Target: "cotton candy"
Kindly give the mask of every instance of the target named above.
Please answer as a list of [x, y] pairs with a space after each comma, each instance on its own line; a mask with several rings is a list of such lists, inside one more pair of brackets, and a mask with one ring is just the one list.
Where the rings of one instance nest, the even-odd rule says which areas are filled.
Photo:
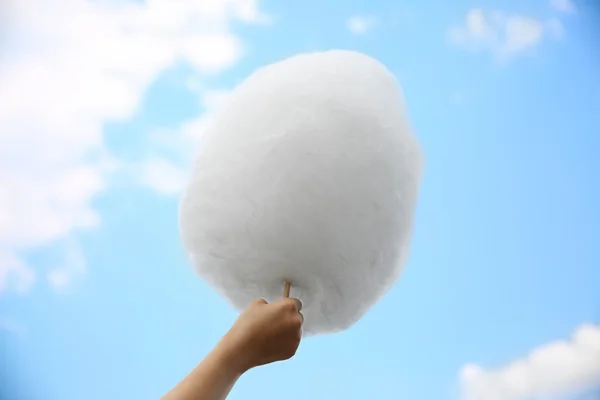
[[179, 215], [182, 241], [197, 272], [236, 308], [241, 310], [257, 297], [271, 301], [282, 298], [285, 281], [291, 281], [291, 296], [302, 300], [304, 318], [303, 335], [342, 331], [360, 319], [390, 288], [398, 278], [408, 254], [422, 168], [422, 154], [410, 126], [402, 94], [395, 77], [379, 62], [358, 52], [337, 50], [298, 55], [259, 69], [234, 89], [205, 130], [188, 185], [181, 199]]

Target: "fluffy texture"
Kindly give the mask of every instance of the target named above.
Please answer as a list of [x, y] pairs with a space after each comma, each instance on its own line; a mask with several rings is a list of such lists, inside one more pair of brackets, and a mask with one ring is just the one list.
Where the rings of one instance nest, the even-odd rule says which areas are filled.
[[236, 88], [204, 134], [200, 151], [180, 206], [180, 227], [184, 244], [198, 273], [238, 309], [244, 309], [253, 299], [261, 297], [269, 301], [282, 298], [285, 280], [292, 282], [291, 296], [303, 301], [304, 335], [343, 330], [355, 323], [395, 282], [407, 257], [421, 173], [421, 152], [410, 128], [401, 92], [393, 75], [378, 61], [359, 53], [347, 51], [328, 51], [298, 55], [259, 69]]

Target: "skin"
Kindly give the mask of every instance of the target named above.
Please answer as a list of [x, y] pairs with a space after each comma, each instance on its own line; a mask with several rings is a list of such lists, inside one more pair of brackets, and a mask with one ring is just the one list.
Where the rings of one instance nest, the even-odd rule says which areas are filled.
[[301, 329], [304, 318], [300, 312], [302, 305], [298, 299], [286, 298], [269, 304], [264, 300], [260, 299], [256, 300], [243, 311], [229, 331], [199, 365], [175, 387], [161, 399], [164, 400], [225, 400], [239, 378], [247, 371], [255, 367], [279, 361], [287, 360], [294, 356], [301, 340]]

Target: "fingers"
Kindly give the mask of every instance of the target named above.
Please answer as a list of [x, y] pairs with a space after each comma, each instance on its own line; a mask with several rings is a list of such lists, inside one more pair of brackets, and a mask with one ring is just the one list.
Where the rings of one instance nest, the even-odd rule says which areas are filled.
[[296, 311], [299, 312], [302, 310], [302, 304], [300, 300], [296, 298], [289, 298], [294, 302], [296, 309]]
[[260, 298], [259, 298], [257, 299], [256, 299], [251, 303], [254, 305], [264, 305], [269, 303], [264, 299]]
[[289, 312], [296, 316], [296, 318], [299, 317], [299, 323], [303, 325], [304, 319], [304, 315], [300, 312], [303, 306], [301, 301], [296, 298], [283, 298], [276, 303], [280, 306], [288, 312]]
[[302, 309], [302, 304], [300, 300], [296, 298], [284, 298], [285, 306], [290, 308], [288, 309], [293, 313], [293, 317], [294, 325], [297, 325], [300, 331], [304, 322], [304, 315], [300, 312]]

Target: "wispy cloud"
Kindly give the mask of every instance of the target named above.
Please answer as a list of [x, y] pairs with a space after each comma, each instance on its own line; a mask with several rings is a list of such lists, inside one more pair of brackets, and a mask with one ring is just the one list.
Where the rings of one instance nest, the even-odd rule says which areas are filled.
[[[148, 87], [165, 71], [178, 63], [186, 63], [198, 75], [216, 74], [236, 63], [244, 53], [242, 39], [231, 29], [233, 19], [249, 24], [267, 24], [271, 20], [258, 9], [257, 0], [229, 0], [172, 2], [168, 0], [145, 2], [100, 2], [89, 0], [34, 0], [9, 2], [10, 23], [5, 28], [0, 56], [0, 253], [20, 261], [2, 265], [0, 290], [9, 286], [7, 276], [22, 276], [15, 281], [23, 288], [35, 270], [25, 265], [18, 256], [24, 251], [50, 245], [71, 236], [79, 230], [97, 227], [102, 220], [91, 202], [109, 187], [111, 176], [122, 163], [112, 157], [104, 142], [103, 129], [106, 122], [127, 120], [137, 111]], [[61, 274], [54, 274], [53, 282], [63, 282]]]
[[468, 101], [469, 97], [469, 95], [466, 91], [462, 90], [459, 90], [454, 92], [450, 98], [450, 101], [453, 105], [458, 106], [464, 105]]
[[518, 55], [532, 50], [538, 46], [546, 36], [562, 36], [563, 31], [561, 23], [556, 19], [544, 21], [529, 16], [519, 15], [509, 15], [499, 11], [485, 11], [480, 8], [473, 8], [467, 12], [463, 25], [452, 27], [449, 32], [449, 39], [456, 45], [470, 50], [489, 51], [500, 61], [506, 61]]
[[576, 8], [572, 1], [570, 0], [550, 0], [550, 6], [557, 11], [558, 11], [562, 13], [566, 13], [571, 14], [576, 12]]
[[180, 193], [186, 182], [187, 175], [185, 170], [174, 163], [162, 158], [151, 158], [144, 163], [142, 167], [141, 176], [142, 183], [151, 188], [164, 195], [174, 195]]
[[157, 155], [153, 155], [143, 162], [133, 173], [137, 176], [140, 183], [155, 190], [160, 194], [170, 196], [179, 194], [185, 185], [193, 157], [201, 142], [203, 134], [209, 125], [214, 115], [222, 105], [229, 94], [229, 90], [217, 89], [205, 89], [199, 91], [199, 99], [204, 112], [197, 117], [183, 122], [178, 129], [156, 133], [152, 138], [152, 147], [164, 148], [166, 144], [174, 149], [175, 157], [168, 158]]
[[552, 18], [546, 21], [546, 29], [549, 34], [556, 38], [562, 38], [564, 35], [564, 28], [561, 22], [556, 18]]
[[459, 374], [465, 400], [526, 400], [536, 398], [562, 398], [566, 396], [579, 396], [590, 390], [600, 386], [600, 326], [590, 325], [582, 325], [574, 333], [571, 339], [549, 343], [531, 351], [529, 355], [521, 359], [515, 360], [509, 364], [495, 369], [487, 370], [477, 365], [466, 365]]
[[12, 318], [2, 316], [4, 317], [0, 317], [0, 331], [7, 332], [18, 337], [24, 337], [28, 332], [26, 328], [23, 324]]
[[0, 250], [0, 293], [6, 290], [11, 289], [18, 293], [23, 293], [27, 292], [35, 281], [35, 275], [31, 268], [10, 252]]
[[47, 279], [52, 288], [58, 291], [65, 291], [75, 280], [84, 276], [86, 271], [86, 260], [81, 246], [73, 240], [69, 240], [64, 246], [64, 250], [62, 253], [62, 260], [47, 273]]
[[348, 30], [352, 33], [356, 35], [361, 35], [365, 34], [374, 28], [378, 23], [378, 19], [375, 17], [367, 15], [356, 15], [349, 18], [346, 22], [346, 26]]

